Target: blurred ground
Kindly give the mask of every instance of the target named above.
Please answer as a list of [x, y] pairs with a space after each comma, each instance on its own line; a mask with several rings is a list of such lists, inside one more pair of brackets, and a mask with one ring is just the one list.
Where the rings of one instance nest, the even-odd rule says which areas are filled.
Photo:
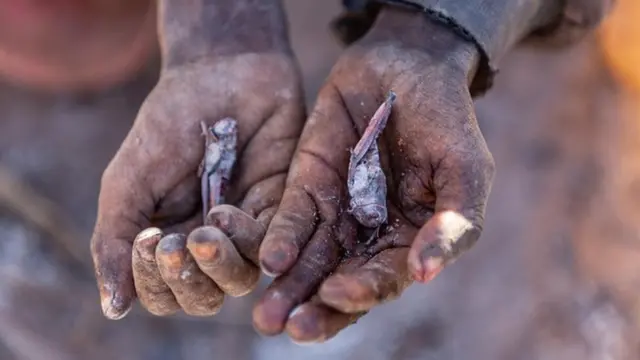
[[[499, 167], [482, 239], [476, 248], [428, 286], [413, 287], [399, 300], [379, 308], [329, 343], [317, 346], [295, 346], [286, 338], [263, 339], [254, 334], [248, 318], [251, 298], [226, 303], [222, 316], [209, 321], [186, 319], [155, 319], [138, 310], [121, 322], [109, 322], [101, 318], [89, 263], [88, 240], [93, 223], [100, 175], [131, 123], [139, 105], [156, 80], [157, 64], [152, 64], [134, 80], [94, 95], [45, 95], [6, 84], [0, 85], [0, 166], [55, 204], [57, 213], [65, 214], [79, 235], [71, 251], [54, 251], [61, 243], [31, 220], [16, 214], [18, 206], [7, 200], [17, 191], [5, 191], [0, 200], [0, 360], [161, 359], [346, 359], [397, 360], [428, 359], [519, 360], [638, 359], [638, 314], [640, 215], [640, 121], [639, 95], [621, 85], [595, 37], [570, 50], [552, 51], [524, 47], [508, 58], [491, 94], [477, 102], [478, 119]], [[339, 10], [338, 1], [288, 0], [292, 40], [304, 73], [309, 105], [340, 50], [326, 26]]]

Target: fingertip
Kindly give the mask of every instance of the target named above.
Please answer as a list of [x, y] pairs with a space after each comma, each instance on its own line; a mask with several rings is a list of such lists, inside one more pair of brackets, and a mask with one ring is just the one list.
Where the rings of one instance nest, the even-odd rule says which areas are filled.
[[414, 280], [421, 283], [427, 283], [434, 279], [443, 269], [445, 265], [446, 253], [440, 246], [436, 245], [437, 241], [431, 236], [432, 230], [428, 228], [431, 224], [427, 224], [418, 234], [412, 246], [408, 256], [408, 267], [411, 275]]
[[323, 338], [323, 319], [319, 313], [318, 308], [310, 304], [303, 304], [294, 309], [286, 323], [285, 330], [293, 342], [300, 345], [307, 345], [319, 342], [321, 342]]
[[146, 241], [149, 239], [154, 239], [160, 236], [160, 238], [163, 234], [162, 230], [156, 227], [150, 227], [145, 229], [138, 234], [134, 240], [134, 242], [141, 242]]
[[133, 249], [140, 258], [148, 262], [153, 262], [155, 259], [155, 251], [158, 244], [163, 237], [163, 233], [161, 229], [155, 227], [151, 227], [144, 230], [138, 234], [134, 240], [133, 245]]
[[123, 318], [128, 314], [131, 309], [132, 302], [133, 300], [132, 296], [115, 292], [110, 292], [110, 294], [106, 294], [101, 297], [101, 306], [103, 314], [107, 319], [114, 320], [119, 320]]
[[342, 250], [336, 242], [331, 239], [333, 235], [331, 226], [320, 226], [312, 239], [306, 247], [299, 260], [287, 273], [274, 281], [254, 309], [254, 326], [259, 332], [269, 335], [275, 335], [282, 332], [292, 310], [313, 295], [323, 279], [335, 270]]
[[173, 233], [165, 236], [161, 239], [156, 248], [156, 254], [169, 254], [183, 251], [186, 244], [186, 236], [183, 234]]
[[187, 242], [187, 248], [197, 263], [201, 271], [211, 278], [227, 295], [237, 297], [245, 295], [252, 291], [258, 283], [260, 275], [259, 269], [254, 265], [242, 257], [230, 239], [220, 230], [215, 227], [209, 226], [204, 226], [193, 231], [189, 236]]
[[316, 344], [325, 342], [335, 337], [338, 333], [357, 321], [365, 312], [350, 314], [340, 312], [325, 305], [311, 301], [300, 306], [291, 314], [286, 325], [285, 330], [294, 343], [302, 345]]
[[262, 271], [267, 275], [271, 277], [276, 277], [288, 271], [294, 264], [299, 255], [300, 250], [294, 243], [281, 241], [275, 239], [268, 234], [260, 248], [259, 260]]
[[259, 248], [264, 236], [266, 229], [263, 225], [242, 210], [230, 205], [219, 205], [211, 209], [207, 217], [206, 225], [216, 228], [230, 240], [239, 252], [257, 266], [259, 261], [258, 258]]
[[263, 335], [268, 336], [274, 336], [283, 332], [285, 324], [283, 320], [287, 318], [288, 306], [283, 305], [281, 298], [284, 296], [275, 290], [267, 293], [254, 307], [252, 314], [254, 328]]
[[433, 256], [431, 257], [422, 258], [418, 255], [421, 251], [412, 251], [408, 259], [408, 266], [413, 279], [418, 282], [423, 283], [427, 283], [433, 280], [444, 268], [444, 261], [442, 257]]
[[130, 310], [132, 303], [136, 296], [133, 279], [132, 267], [132, 248], [131, 243], [119, 240], [114, 240], [109, 242], [101, 241], [96, 241], [92, 249], [95, 267], [95, 274], [98, 285], [101, 307], [104, 316], [109, 319], [116, 320], [124, 318]]
[[375, 286], [364, 284], [355, 276], [338, 274], [328, 279], [322, 285], [319, 291], [319, 296], [323, 303], [335, 309], [345, 313], [355, 313], [365, 311], [376, 305], [379, 297], [375, 291]]
[[264, 273], [270, 276], [278, 276], [290, 270], [294, 265], [301, 251], [310, 240], [316, 229], [316, 207], [315, 203], [308, 193], [302, 189], [293, 187], [287, 190], [283, 196], [282, 201], [271, 222], [266, 232], [264, 239], [259, 248], [259, 264]]
[[187, 247], [196, 260], [197, 261], [208, 264], [213, 265], [220, 261], [222, 255], [220, 251], [220, 241], [223, 239], [227, 240], [226, 235], [216, 228], [211, 226], [207, 226], [205, 227], [201, 227], [196, 229], [190, 233], [187, 239]]

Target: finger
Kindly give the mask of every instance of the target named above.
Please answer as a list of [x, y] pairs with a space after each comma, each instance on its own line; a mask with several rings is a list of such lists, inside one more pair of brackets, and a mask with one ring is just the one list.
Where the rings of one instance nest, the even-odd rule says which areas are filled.
[[153, 225], [159, 228], [164, 229], [170, 233], [176, 232], [187, 233], [190, 231], [169, 231], [168, 229], [191, 222], [195, 219], [201, 226], [202, 222], [201, 200], [199, 196], [193, 196], [200, 193], [200, 179], [193, 174], [189, 174], [174, 187], [174, 188], [163, 196], [156, 206], [151, 221]]
[[476, 242], [480, 235], [480, 228], [476, 226], [468, 219], [456, 211], [445, 211], [435, 214], [419, 231], [408, 257], [408, 263], [415, 280], [424, 283], [431, 281], [443, 270], [445, 266], [453, 262], [463, 251], [468, 249]]
[[[401, 157], [393, 164], [408, 169], [413, 167], [415, 171], [408, 171], [401, 181], [399, 199], [408, 213], [420, 214], [411, 218], [414, 223], [426, 221], [413, 242], [409, 256], [409, 267], [415, 279], [422, 282], [428, 281], [447, 264], [475, 243], [482, 229], [485, 209], [495, 171], [495, 165], [482, 135], [473, 111], [473, 104], [467, 90], [446, 83], [442, 87], [443, 93], [433, 98], [433, 86], [427, 81], [408, 81], [407, 84], [414, 84], [410, 91], [397, 91], [403, 95], [398, 96], [394, 114], [396, 118], [392, 124], [397, 134], [408, 134], [401, 143], [395, 139], [387, 139], [396, 152], [405, 154], [408, 161], [402, 164]], [[402, 84], [400, 77], [396, 84]], [[418, 179], [408, 181], [412, 176]]]
[[332, 338], [345, 328], [354, 323], [366, 313], [360, 313], [350, 314], [342, 313], [323, 304], [316, 302], [308, 302], [296, 308], [288, 319], [285, 330], [292, 340], [298, 343], [317, 343], [324, 342]]
[[245, 195], [240, 208], [252, 217], [256, 218], [266, 209], [277, 206], [281, 200], [284, 189], [286, 177], [286, 173], [282, 173], [271, 177], [254, 185]]
[[342, 250], [332, 237], [334, 236], [329, 225], [320, 226], [309, 243], [304, 249], [299, 259], [289, 272], [274, 281], [254, 308], [253, 316], [254, 325], [257, 330], [266, 335], [276, 335], [282, 331], [289, 314], [295, 306], [301, 303], [310, 296], [326, 276], [337, 267]]
[[277, 211], [277, 207], [274, 206], [274, 207], [266, 209], [259, 214], [256, 220], [259, 223], [266, 229], [267, 229], [271, 222]]
[[180, 307], [169, 287], [164, 281], [159, 271], [155, 256], [156, 248], [163, 235], [162, 231], [157, 228], [148, 228], [141, 232], [134, 240], [132, 258], [132, 265], [135, 288], [139, 299], [142, 306], [151, 313], [155, 315], [162, 316], [169, 315], [178, 311]]
[[222, 231], [215, 227], [210, 226], [206, 226], [194, 230], [189, 236], [187, 240], [187, 247], [201, 270], [215, 282], [222, 291], [227, 294], [235, 297], [244, 295], [250, 292], [256, 285], [259, 279], [260, 273], [259, 268], [249, 263], [247, 260], [243, 259], [227, 236]]
[[[484, 142], [479, 140], [477, 144], [467, 145], [468, 151], [458, 151], [455, 155], [451, 155], [439, 162], [432, 179], [436, 197], [435, 210], [434, 214], [420, 230], [412, 245], [408, 260], [410, 269], [415, 280], [422, 282], [427, 282], [431, 280], [447, 265], [453, 262], [465, 251], [472, 247], [480, 236], [484, 220], [484, 214], [495, 171], [495, 164]], [[463, 134], [468, 138], [478, 138], [482, 141], [482, 134], [475, 124], [475, 134]]]
[[297, 259], [302, 249], [313, 233], [315, 227], [316, 211], [315, 203], [308, 193], [301, 188], [291, 187], [286, 190], [280, 205], [270, 224], [259, 250], [260, 267], [267, 274], [276, 276], [284, 273], [291, 268]]
[[257, 265], [258, 263], [258, 251], [266, 230], [262, 224], [241, 210], [231, 205], [220, 205], [213, 208], [207, 216], [206, 224], [213, 226], [219, 229], [230, 239], [232, 239], [233, 244], [240, 254]]
[[[257, 184], [263, 183], [274, 177], [279, 179], [283, 182], [288, 170], [305, 120], [303, 100], [297, 93], [295, 98], [283, 99], [276, 109], [267, 109], [261, 112], [256, 112], [254, 100], [250, 107], [238, 103], [239, 119], [247, 119], [249, 123], [258, 127], [251, 129], [251, 137], [242, 142], [242, 133], [240, 133], [239, 145], [242, 149], [236, 166], [238, 174], [242, 174], [235, 180], [234, 186], [230, 188], [228, 199], [234, 204], [241, 198], [246, 198], [246, 194], [257, 187]], [[243, 205], [242, 209], [248, 212], [254, 218], [258, 214], [249, 212]], [[281, 189], [277, 199], [283, 194]], [[268, 113], [268, 117], [263, 116]]]
[[361, 267], [351, 273], [337, 274], [326, 280], [319, 289], [319, 296], [323, 303], [344, 313], [356, 313], [367, 311], [380, 304], [397, 298], [412, 282], [407, 267], [408, 248], [397, 248], [383, 251], [374, 257]]
[[[292, 340], [298, 343], [302, 343], [323, 342], [333, 337], [340, 331], [353, 323], [366, 313], [348, 314], [340, 312], [323, 304], [316, 294], [310, 301], [299, 306], [292, 311], [285, 326], [285, 330]], [[359, 256], [343, 260], [333, 274], [351, 273], [366, 263], [368, 258], [364, 256]]]
[[389, 220], [388, 225], [382, 228], [382, 233], [378, 239], [370, 243], [361, 243], [357, 245], [360, 247], [365, 247], [364, 251], [361, 250], [357, 253], [365, 253], [373, 256], [383, 251], [391, 248], [410, 247], [418, 231], [415, 226], [410, 223], [405, 219], [398, 215], [397, 209], [392, 206], [389, 210]]
[[495, 170], [495, 166], [488, 150], [485, 148], [476, 150], [473, 154], [460, 154], [456, 157], [443, 160], [439, 165], [434, 176], [436, 199], [435, 213], [419, 231], [412, 245], [408, 260], [410, 270], [416, 281], [427, 282], [431, 280], [447, 265], [453, 262], [465, 251], [475, 244], [480, 235], [484, 220], [484, 214]]
[[[243, 193], [245, 198], [255, 187], [272, 186], [265, 183], [274, 178], [274, 183], [284, 183], [304, 121], [303, 114], [296, 105], [294, 111], [292, 107], [285, 106], [266, 120], [243, 149], [237, 164], [237, 173], [241, 174], [230, 191], [229, 199], [235, 203]], [[282, 194], [282, 187], [278, 196], [278, 199]], [[253, 216], [257, 216], [257, 214], [248, 213]]]
[[140, 146], [132, 146], [139, 135], [132, 129], [115, 156], [103, 174], [98, 201], [98, 211], [95, 228], [91, 240], [91, 252], [93, 259], [103, 313], [109, 319], [121, 319], [128, 313], [136, 295], [131, 266], [131, 255], [133, 239], [144, 229], [152, 225], [149, 220], [154, 209], [154, 200], [149, 187], [144, 180], [150, 177], [148, 169], [149, 159], [148, 152], [142, 151]]
[[187, 314], [195, 316], [210, 316], [216, 314], [222, 306], [224, 294], [213, 281], [199, 269], [195, 261], [186, 248], [186, 237], [181, 234], [170, 234], [161, 239], [156, 249], [156, 260], [162, 277], [173, 293], [178, 303]]
[[314, 111], [306, 123], [288, 175], [287, 186], [277, 212], [272, 221], [260, 249], [260, 264], [265, 273], [275, 275], [283, 274], [291, 268], [313, 232], [316, 219], [320, 219], [327, 223], [336, 223], [341, 202], [344, 198], [347, 168], [349, 160], [349, 150], [357, 141], [357, 135], [351, 118], [345, 108], [344, 101], [333, 85], [327, 85], [320, 91]]
[[145, 228], [150, 226], [149, 217], [153, 210], [153, 200], [148, 190], [141, 183], [135, 180], [141, 175], [135, 166], [131, 167], [116, 157], [104, 173], [102, 180], [99, 198], [97, 219], [91, 242], [91, 251], [100, 295], [103, 314], [110, 319], [120, 319], [127, 315], [136, 296], [131, 265], [132, 243], [136, 235]]

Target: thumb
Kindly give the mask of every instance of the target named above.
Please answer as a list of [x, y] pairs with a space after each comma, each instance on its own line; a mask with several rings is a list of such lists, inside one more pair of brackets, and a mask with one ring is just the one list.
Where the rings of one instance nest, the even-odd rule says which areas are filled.
[[478, 239], [481, 231], [479, 225], [475, 224], [460, 213], [452, 210], [447, 210], [435, 214], [419, 231], [409, 253], [409, 268], [415, 280], [424, 283], [429, 282], [443, 270], [445, 266], [451, 263], [464, 251], [470, 248]]
[[453, 262], [465, 251], [472, 247], [480, 236], [482, 230], [487, 200], [490, 192], [495, 169], [491, 155], [487, 152], [476, 152], [475, 157], [449, 159], [442, 162], [434, 177], [436, 184], [442, 184], [436, 189], [436, 202], [435, 213], [419, 231], [412, 245], [408, 258], [409, 268], [415, 280], [421, 282], [427, 282], [431, 280], [447, 265]]
[[126, 155], [130, 154], [121, 149], [103, 173], [98, 203], [98, 213], [96, 223], [91, 241], [91, 250], [100, 297], [103, 314], [108, 318], [114, 320], [123, 318], [128, 313], [136, 296], [132, 271], [132, 244], [135, 237], [139, 232], [151, 225], [149, 220], [153, 211], [154, 204], [150, 189], [144, 185], [144, 177], [138, 165], [142, 165]]

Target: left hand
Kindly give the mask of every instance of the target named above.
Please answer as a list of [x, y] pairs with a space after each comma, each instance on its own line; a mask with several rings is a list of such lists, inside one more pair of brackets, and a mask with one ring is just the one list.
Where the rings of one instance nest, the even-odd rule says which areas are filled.
[[[385, 7], [368, 35], [342, 55], [320, 93], [314, 111], [306, 124], [291, 166], [284, 195], [260, 248], [260, 262], [264, 271], [279, 276], [254, 308], [254, 326], [264, 334], [273, 335], [285, 331], [295, 340], [301, 342], [318, 342], [330, 338], [375, 306], [395, 298], [414, 280], [428, 282], [442, 269], [475, 243], [480, 234], [494, 170], [493, 160], [476, 121], [469, 86], [478, 58], [476, 46], [460, 38], [449, 29], [431, 22], [422, 14]], [[346, 180], [350, 149], [354, 147], [371, 117], [391, 89], [398, 95], [387, 128], [379, 139], [381, 163], [387, 177], [389, 219], [378, 238], [368, 243], [371, 232], [358, 225], [347, 211], [348, 201]]]
[[[105, 171], [102, 180], [97, 221], [92, 240], [92, 250], [104, 314], [113, 320], [125, 316], [136, 296], [147, 310], [156, 315], [169, 315], [181, 309], [190, 315], [209, 316], [217, 314], [225, 295], [238, 296], [248, 293], [257, 283], [259, 276], [257, 261], [259, 243], [281, 197], [289, 164], [304, 122], [304, 105], [296, 61], [288, 51], [210, 57], [164, 70], [157, 85], [144, 102], [129, 134]], [[238, 121], [237, 161], [231, 180], [225, 191], [226, 202], [240, 207], [217, 206], [203, 219], [198, 169], [203, 157], [205, 140], [201, 127], [202, 120], [210, 125], [225, 117], [232, 117]], [[161, 229], [140, 232], [151, 225]]]

